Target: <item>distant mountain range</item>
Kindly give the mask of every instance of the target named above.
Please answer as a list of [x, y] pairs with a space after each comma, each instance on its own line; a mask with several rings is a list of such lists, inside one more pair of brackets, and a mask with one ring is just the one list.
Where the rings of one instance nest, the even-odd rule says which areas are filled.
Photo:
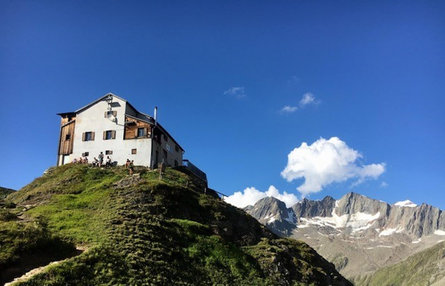
[[327, 259], [336, 265], [337, 270], [347, 277], [352, 279], [358, 275], [369, 274], [377, 270], [402, 261], [415, 253], [425, 250], [445, 240], [445, 212], [428, 204], [423, 204], [418, 206], [410, 201], [401, 201], [393, 205], [355, 193], [348, 193], [338, 200], [328, 196], [321, 200], [312, 200], [304, 199], [289, 208], [282, 202], [270, 196], [259, 201], [253, 206], [245, 207], [246, 211], [274, 232], [282, 236], [291, 237], [305, 241]]

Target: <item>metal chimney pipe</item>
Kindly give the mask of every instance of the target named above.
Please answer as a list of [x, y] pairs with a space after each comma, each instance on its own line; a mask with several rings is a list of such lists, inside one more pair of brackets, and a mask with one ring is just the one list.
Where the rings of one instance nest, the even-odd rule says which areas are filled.
[[157, 106], [155, 106], [154, 111], [154, 119], [156, 125], [157, 123]]

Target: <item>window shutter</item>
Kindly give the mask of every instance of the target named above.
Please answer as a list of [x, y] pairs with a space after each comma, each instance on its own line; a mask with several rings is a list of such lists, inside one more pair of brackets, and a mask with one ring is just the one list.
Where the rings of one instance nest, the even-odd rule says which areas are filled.
[[103, 131], [103, 140], [106, 140], [106, 131]]
[[82, 134], [82, 141], [85, 141], [86, 138], [84, 137], [86, 137], [86, 133], [84, 131]]
[[144, 128], [144, 133], [145, 137], [148, 137], [148, 128]]
[[117, 111], [113, 111], [113, 116], [116, 117], [117, 115]]
[[116, 132], [114, 129], [112, 132], [112, 139], [115, 139], [116, 137]]
[[105, 118], [109, 117], [107, 115], [107, 111], [105, 111], [104, 114], [104, 118]]
[[94, 141], [95, 139], [95, 132], [91, 132], [91, 140]]
[[135, 133], [134, 137], [137, 138], [138, 136], [138, 128], [135, 129]]

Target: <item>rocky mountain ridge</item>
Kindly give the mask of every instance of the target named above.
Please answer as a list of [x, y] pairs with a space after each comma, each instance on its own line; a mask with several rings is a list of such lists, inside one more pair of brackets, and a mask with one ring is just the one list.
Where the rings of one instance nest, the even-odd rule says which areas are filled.
[[260, 200], [253, 206], [247, 207], [246, 211], [262, 223], [268, 225], [278, 225], [276, 231], [281, 234], [291, 233], [294, 229], [307, 227], [311, 225], [315, 225], [333, 228], [341, 232], [360, 233], [372, 231], [381, 236], [387, 236], [396, 233], [404, 233], [415, 239], [434, 234], [445, 234], [445, 212], [428, 204], [416, 205], [411, 202], [401, 202], [391, 205], [385, 202], [369, 198], [352, 192], [345, 195], [338, 200], [328, 196], [321, 200], [312, 200], [304, 199], [288, 209], [283, 202], [271, 197], [267, 197]]
[[245, 209], [250, 214], [278, 235], [300, 239], [312, 246], [324, 257], [335, 264], [340, 273], [350, 278], [367, 273], [371, 273], [381, 268], [397, 263], [418, 252], [433, 246], [445, 239], [445, 212], [433, 206], [426, 204], [416, 205], [408, 200], [392, 204], [377, 200], [355, 193], [349, 193], [337, 200], [328, 196], [321, 200], [312, 200], [304, 199], [288, 208], [281, 202], [274, 198], [266, 198], [259, 200], [256, 204]]

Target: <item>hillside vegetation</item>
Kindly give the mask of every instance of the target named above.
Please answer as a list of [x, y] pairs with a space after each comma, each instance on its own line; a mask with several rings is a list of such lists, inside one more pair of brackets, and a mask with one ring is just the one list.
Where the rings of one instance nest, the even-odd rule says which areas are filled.
[[372, 274], [360, 277], [360, 276], [354, 279], [354, 284], [358, 286], [368, 286], [403, 285], [407, 286], [438, 285], [443, 285], [445, 274], [445, 242], [441, 242], [433, 247], [415, 254], [403, 261], [394, 265], [387, 267], [381, 269]]
[[14, 190], [8, 188], [0, 187], [0, 200], [3, 200], [5, 197], [14, 192]]
[[[207, 194], [191, 176], [169, 168], [160, 181], [157, 172], [142, 168], [136, 168], [136, 175], [129, 176], [124, 168], [99, 169], [81, 165], [67, 165], [52, 169], [22, 189], [7, 196], [2, 203], [0, 221], [0, 282], [7, 282], [33, 268], [60, 259], [71, 257], [18, 284], [23, 285], [262, 285], [351, 285], [325, 260], [306, 244], [295, 240], [278, 238], [243, 211]], [[85, 250], [81, 254], [76, 248]]]

